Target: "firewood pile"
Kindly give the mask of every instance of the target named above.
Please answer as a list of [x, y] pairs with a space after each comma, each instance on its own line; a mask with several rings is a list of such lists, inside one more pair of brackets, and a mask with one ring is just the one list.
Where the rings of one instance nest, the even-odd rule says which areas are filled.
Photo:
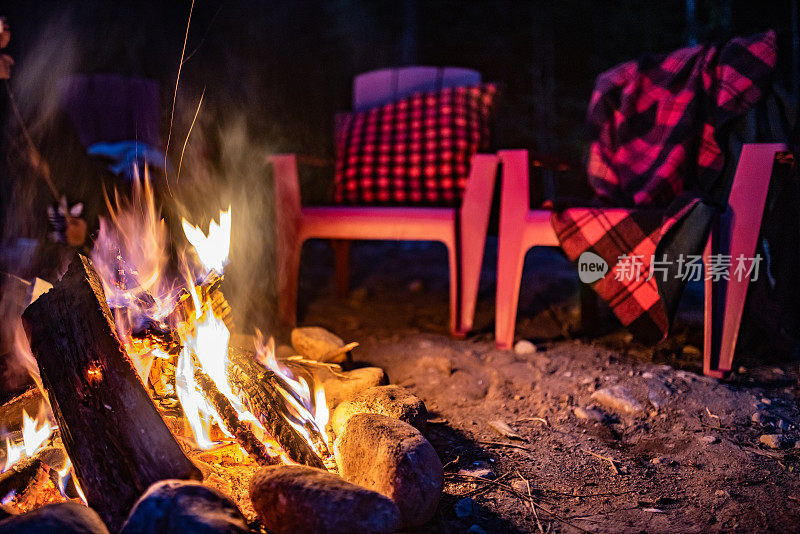
[[[145, 532], [166, 531], [249, 532], [265, 528], [267, 532], [390, 532], [424, 523], [433, 516], [442, 488], [442, 466], [433, 448], [423, 436], [427, 416], [423, 402], [400, 387], [386, 385], [386, 374], [376, 367], [346, 370], [353, 347], [322, 328], [297, 328], [291, 333], [292, 348], [259, 343], [265, 353], [228, 346], [224, 371], [234, 396], [228, 395], [211, 370], [193, 355], [193, 378], [216, 417], [208, 427], [211, 446], [200, 447], [178, 395], [182, 335], [155, 324], [139, 331], [133, 343], [124, 343], [117, 332], [114, 316], [106, 301], [102, 283], [88, 258], [77, 256], [60, 282], [25, 310], [23, 320], [40, 372], [46, 398], [33, 391], [2, 408], [10, 413], [43, 401], [58, 425], [35, 451], [0, 474], [0, 497], [7, 495], [1, 527], [77, 520], [88, 532]], [[146, 346], [159, 347], [166, 357], [155, 358], [144, 378], [132, 357]], [[223, 309], [226, 305], [216, 282], [203, 287], [205, 302]], [[311, 418], [302, 418], [311, 410], [333, 414], [323, 429]], [[317, 406], [305, 410], [311, 384], [315, 385]], [[191, 314], [183, 298], [174, 313]]]

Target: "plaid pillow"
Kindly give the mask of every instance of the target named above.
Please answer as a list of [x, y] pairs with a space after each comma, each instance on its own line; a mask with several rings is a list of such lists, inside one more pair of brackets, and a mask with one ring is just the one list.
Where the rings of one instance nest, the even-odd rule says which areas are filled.
[[379, 107], [347, 116], [337, 137], [337, 157], [334, 198], [337, 203], [352, 204], [414, 205], [439, 205], [452, 206], [460, 203], [468, 178], [470, 161], [473, 155], [488, 145], [490, 115], [497, 89], [493, 83], [465, 87], [455, 87], [413, 95]]

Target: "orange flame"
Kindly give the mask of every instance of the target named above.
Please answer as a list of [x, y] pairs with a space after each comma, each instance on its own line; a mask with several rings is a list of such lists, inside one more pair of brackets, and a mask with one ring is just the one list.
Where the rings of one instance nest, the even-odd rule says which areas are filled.
[[[22, 439], [19, 443], [14, 443], [6, 436], [6, 459], [2, 471], [5, 472], [22, 459], [35, 455], [38, 451], [50, 437], [57, 427], [52, 425], [46, 417], [31, 418], [25, 410], [23, 410], [23, 416]], [[45, 412], [40, 409], [40, 414]]]
[[231, 210], [230, 205], [227, 211], [220, 211], [220, 221], [219, 225], [212, 219], [209, 225], [209, 231], [207, 235], [197, 226], [193, 226], [183, 217], [182, 226], [186, 237], [194, 249], [207, 274], [215, 270], [220, 276], [229, 261], [230, 238], [232, 221], [231, 216]]

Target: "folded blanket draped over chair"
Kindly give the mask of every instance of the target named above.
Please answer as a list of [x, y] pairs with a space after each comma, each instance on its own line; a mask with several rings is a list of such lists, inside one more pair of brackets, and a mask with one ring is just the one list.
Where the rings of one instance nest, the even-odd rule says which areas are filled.
[[[653, 340], [665, 337], [687, 279], [678, 262], [701, 254], [716, 209], [726, 199], [710, 199], [706, 195], [722, 178], [727, 164], [721, 148], [728, 127], [757, 103], [767, 91], [777, 56], [775, 35], [772, 31], [750, 37], [734, 39], [723, 46], [698, 46], [681, 49], [668, 55], [624, 63], [598, 77], [587, 115], [591, 139], [588, 176], [597, 197], [595, 206], [558, 210], [552, 214], [552, 223], [566, 256], [575, 261], [588, 250], [602, 257], [610, 265], [607, 274], [592, 285], [620, 320], [640, 339]], [[620, 268], [634, 257], [638, 276], [620, 275]], [[677, 240], [684, 258], [662, 256]], [[650, 277], [653, 257], [662, 262], [663, 272]]]

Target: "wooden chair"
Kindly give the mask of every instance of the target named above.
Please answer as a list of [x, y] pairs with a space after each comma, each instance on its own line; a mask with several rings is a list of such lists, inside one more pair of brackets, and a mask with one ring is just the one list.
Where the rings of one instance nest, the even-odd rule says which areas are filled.
[[[299, 186], [299, 166], [304, 164], [319, 165], [323, 161], [292, 154], [268, 156], [274, 171], [275, 185], [278, 279], [279, 319], [284, 325], [293, 326], [296, 321], [298, 271], [302, 245], [308, 238], [334, 239], [336, 283], [339, 294], [346, 292], [349, 274], [349, 240], [439, 241], [447, 247], [450, 275], [450, 330], [453, 335], [462, 335], [471, 329], [498, 160], [496, 155], [478, 154], [472, 159], [469, 179], [460, 208], [398, 207], [356, 207], [346, 206], [302, 207]], [[359, 111], [381, 105], [418, 92], [481, 83], [479, 72], [460, 68], [408, 67], [373, 71], [357, 76], [353, 84], [353, 109]]]
[[[510, 348], [513, 344], [516, 318], [524, 259], [527, 251], [534, 246], [560, 246], [550, 221], [551, 212], [547, 210], [531, 210], [529, 204], [529, 178], [528, 155], [527, 150], [507, 150], [499, 152], [502, 168], [502, 174], [497, 274], [495, 336], [498, 348]], [[704, 254], [704, 262], [712, 254], [730, 254], [732, 258], [754, 256], [771, 175], [776, 154], [787, 149], [784, 144], [744, 144], [734, 177], [726, 211], [713, 226]], [[748, 276], [741, 280], [732, 278], [728, 281], [705, 282], [704, 345], [704, 374], [719, 378], [731, 369], [749, 281]]]

